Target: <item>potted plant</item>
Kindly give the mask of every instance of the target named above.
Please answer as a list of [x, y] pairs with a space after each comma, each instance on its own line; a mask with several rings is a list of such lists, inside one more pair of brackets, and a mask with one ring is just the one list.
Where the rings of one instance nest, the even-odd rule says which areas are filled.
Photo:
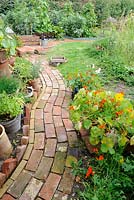
[[122, 93], [114, 93], [109, 91], [101, 90], [94, 90], [90, 92], [86, 89], [82, 88], [76, 96], [70, 107], [71, 118], [74, 123], [76, 128], [80, 131], [83, 127], [88, 133], [88, 140], [92, 145], [96, 145], [100, 146], [100, 150], [104, 153], [108, 152], [114, 154], [117, 147], [124, 149], [125, 145], [130, 142], [134, 132], [134, 111], [133, 106], [129, 100], [125, 98]]
[[0, 159], [5, 159], [9, 157], [12, 152], [12, 146], [5, 131], [4, 125], [3, 127], [0, 123]]
[[21, 87], [21, 83], [20, 80], [12, 76], [10, 77], [4, 77], [6, 76], [0, 78], [0, 93], [3, 93], [4, 91], [8, 94], [12, 94], [18, 92], [19, 91]]
[[23, 103], [24, 105], [23, 98], [19, 96], [17, 95], [19, 94], [9, 95], [8, 95], [4, 92], [0, 94], [0, 124], [2, 124], [5, 128], [7, 134], [9, 134], [16, 133], [19, 129], [20, 131], [21, 125], [21, 114], [23, 111]]
[[7, 75], [5, 76], [10, 76], [11, 72], [11, 71], [8, 66], [9, 62], [7, 58], [10, 56], [15, 55], [16, 49], [16, 44], [17, 46], [16, 40], [15, 38], [7, 33], [6, 32], [6, 28], [4, 23], [2, 19], [0, 17], [0, 76]]
[[41, 69], [41, 64], [38, 62], [34, 62], [36, 63], [32, 64], [32, 72], [31, 73], [32, 77], [30, 81], [29, 79], [29, 85], [32, 86], [35, 91], [39, 92], [40, 90], [39, 83], [38, 85], [38, 80]]

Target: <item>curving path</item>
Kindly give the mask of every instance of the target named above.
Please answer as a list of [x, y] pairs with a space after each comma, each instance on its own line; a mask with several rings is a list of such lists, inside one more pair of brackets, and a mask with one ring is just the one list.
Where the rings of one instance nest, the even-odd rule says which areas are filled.
[[41, 94], [33, 106], [31, 111], [30, 128], [29, 143], [26, 150], [22, 160], [16, 169], [11, 176], [0, 190], [0, 196], [1, 200], [12, 200], [16, 199], [23, 200], [66, 200], [70, 197], [67, 196], [71, 193], [74, 181], [74, 178], [71, 172], [71, 162], [76, 160], [77, 155], [78, 157], [77, 147], [78, 141], [76, 133], [74, 130], [72, 122], [69, 119], [68, 105], [70, 101], [71, 97], [71, 93], [65, 86], [62, 76], [56, 68], [50, 68], [46, 62], [42, 62], [43, 68], [42, 75], [41, 73], [42, 89]]

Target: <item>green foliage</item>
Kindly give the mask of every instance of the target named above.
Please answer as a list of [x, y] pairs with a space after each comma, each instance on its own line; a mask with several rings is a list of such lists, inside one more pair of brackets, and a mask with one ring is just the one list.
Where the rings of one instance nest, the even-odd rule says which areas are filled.
[[[134, 194], [133, 189], [134, 185], [133, 181], [134, 171], [133, 165], [134, 165], [133, 157], [134, 155], [133, 154], [125, 158], [126, 157], [120, 156], [122, 155], [118, 153], [113, 156], [105, 155], [104, 160], [98, 160], [94, 157], [90, 158], [89, 162], [87, 159], [87, 164], [90, 163], [90, 166], [92, 166], [94, 170], [95, 174], [91, 176], [87, 177], [89, 178], [87, 179], [84, 178], [86, 174], [86, 164], [84, 159], [79, 161], [78, 162], [78, 163], [73, 166], [73, 173], [81, 178], [84, 185], [84, 190], [82, 191], [78, 191], [78, 195], [81, 200], [102, 200], [106, 199], [111, 200], [117, 200], [117, 199], [121, 200], [125, 199], [130, 200], [134, 198]], [[88, 164], [87, 167], [89, 166]]]
[[17, 116], [22, 113], [23, 103], [23, 98], [18, 96], [17, 94], [15, 95], [16, 94], [12, 95], [8, 95], [4, 92], [5, 93], [1, 93], [0, 96], [0, 119], [3, 120], [8, 120], [13, 118]]
[[4, 91], [8, 94], [16, 93], [18, 89], [19, 91], [20, 87], [20, 81], [17, 79], [13, 77], [1, 77], [0, 80], [0, 93], [3, 93]]
[[14, 0], [1, 0], [0, 3], [0, 14], [5, 14], [10, 10], [13, 8], [14, 4]]
[[14, 72], [13, 72], [22, 82], [26, 83], [33, 78], [32, 75], [33, 71], [32, 64], [31, 62], [23, 58], [17, 57], [15, 61], [14, 70]]
[[15, 37], [10, 35], [6, 33], [6, 27], [3, 20], [0, 18], [0, 49], [5, 49], [8, 55], [13, 55], [15, 54], [15, 50], [17, 46], [17, 43]]
[[31, 75], [32, 75], [32, 79], [34, 79], [39, 78], [39, 74], [41, 69], [42, 68], [40, 63], [39, 62], [35, 62], [32, 66]]

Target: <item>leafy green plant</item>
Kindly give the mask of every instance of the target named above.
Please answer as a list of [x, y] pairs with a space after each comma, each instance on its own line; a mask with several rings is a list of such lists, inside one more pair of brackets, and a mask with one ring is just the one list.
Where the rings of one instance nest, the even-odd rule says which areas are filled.
[[133, 106], [128, 99], [125, 99], [123, 93], [114, 93], [109, 91], [101, 90], [94, 90], [90, 92], [87, 88], [85, 90], [83, 87], [75, 97], [70, 107], [70, 112], [72, 121], [74, 122], [77, 129], [80, 130], [82, 127], [89, 130], [89, 140], [92, 145], [96, 145], [100, 144], [101, 151], [105, 153], [108, 152], [113, 155], [117, 146], [123, 148], [129, 140], [130, 136], [134, 129], [134, 123], [133, 119], [134, 111]]
[[6, 28], [3, 20], [0, 18], [0, 47], [1, 51], [2, 49], [6, 50], [7, 55], [13, 55], [15, 54], [15, 50], [17, 45], [16, 41], [14, 37], [6, 33]]
[[13, 77], [1, 77], [0, 80], [0, 93], [3, 93], [4, 91], [8, 94], [16, 93], [17, 91], [18, 90], [19, 90], [21, 85], [19, 80]]
[[16, 75], [21, 80], [25, 83], [26, 83], [34, 77], [32, 75], [33, 71], [33, 67], [31, 62], [23, 58], [17, 57], [19, 58], [16, 58], [14, 66], [14, 73], [13, 71], [14, 75]]
[[35, 79], [39, 77], [39, 75], [41, 68], [42, 68], [40, 63], [38, 62], [37, 62], [33, 64], [32, 65], [31, 73], [32, 79]]
[[20, 97], [16, 94], [12, 95], [8, 95], [4, 92], [0, 94], [0, 119], [3, 121], [12, 119], [22, 113], [23, 109], [23, 103], [24, 105], [23, 99], [24, 98]]

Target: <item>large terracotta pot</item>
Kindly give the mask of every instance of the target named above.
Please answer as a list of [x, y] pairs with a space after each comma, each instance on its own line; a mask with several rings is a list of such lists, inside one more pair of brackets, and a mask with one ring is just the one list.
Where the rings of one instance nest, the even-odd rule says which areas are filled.
[[12, 146], [5, 131], [4, 125], [3, 127], [0, 123], [0, 158], [5, 159], [9, 157], [12, 152]]
[[8, 59], [4, 61], [3, 60], [3, 64], [1, 61], [0, 66], [0, 77], [1, 77], [5, 76], [10, 77], [12, 72], [9, 67], [9, 60]]
[[100, 145], [92, 145], [89, 140], [89, 130], [88, 130], [81, 128], [81, 130], [79, 132], [81, 137], [85, 144], [87, 149], [91, 154], [94, 153], [94, 149], [97, 148], [99, 149], [100, 147]]
[[6, 61], [7, 57], [6, 50], [4, 49], [0, 49], [0, 63], [2, 63]]

